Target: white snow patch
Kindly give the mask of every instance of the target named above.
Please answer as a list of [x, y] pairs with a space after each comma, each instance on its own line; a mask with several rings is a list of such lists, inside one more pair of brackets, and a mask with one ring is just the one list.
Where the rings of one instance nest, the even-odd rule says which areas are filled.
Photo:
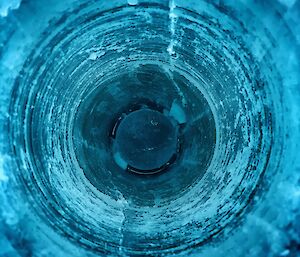
[[174, 45], [174, 41], [171, 41], [167, 49], [167, 50], [169, 54], [170, 55], [174, 55], [175, 53], [174, 48], [173, 50]]
[[179, 105], [174, 101], [172, 104], [169, 114], [169, 116], [173, 117], [176, 121], [180, 124], [186, 123], [186, 115], [182, 107]]
[[175, 25], [177, 21], [177, 17], [178, 17], [174, 12], [174, 10], [176, 7], [174, 0], [171, 0], [169, 3], [169, 9], [170, 7], [169, 14], [170, 24], [171, 40], [167, 49], [169, 55], [174, 55], [175, 53], [174, 49], [174, 45], [177, 43], [174, 39], [175, 31]]
[[138, 0], [127, 0], [128, 5], [137, 5], [138, 4]]
[[18, 9], [21, 3], [21, 0], [8, 0], [4, 1], [2, 0], [0, 2], [0, 16], [2, 17], [6, 17], [8, 14], [10, 10]]
[[89, 57], [88, 58], [89, 60], [93, 60], [93, 61], [99, 58], [104, 55], [105, 55], [105, 51], [101, 51], [97, 52], [94, 52], [90, 53]]

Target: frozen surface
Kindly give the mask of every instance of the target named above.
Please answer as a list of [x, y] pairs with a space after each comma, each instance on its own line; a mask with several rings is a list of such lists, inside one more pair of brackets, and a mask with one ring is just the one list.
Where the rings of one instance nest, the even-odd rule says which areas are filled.
[[[255, 257], [300, 256], [300, 72], [300, 0], [260, 1], [192, 1], [127, 0], [105, 1], [71, 0], [0, 1], [0, 256], [75, 257], [90, 256], [136, 256]], [[180, 157], [170, 170], [159, 176], [145, 179], [127, 173], [124, 169], [126, 162], [112, 153], [107, 135], [113, 118], [131, 103], [144, 98], [153, 100], [181, 125]]]

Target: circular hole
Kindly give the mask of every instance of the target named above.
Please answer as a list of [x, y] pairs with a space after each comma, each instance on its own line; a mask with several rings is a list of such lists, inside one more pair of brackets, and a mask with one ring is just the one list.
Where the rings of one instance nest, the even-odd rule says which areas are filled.
[[127, 169], [128, 164], [133, 170], [137, 170], [138, 172], [147, 174], [159, 169], [166, 164], [177, 151], [178, 135], [178, 130], [176, 122], [169, 117], [157, 111], [145, 108], [127, 114], [120, 122], [119, 126], [117, 127], [116, 134], [113, 144], [113, 149], [115, 162], [123, 169]]

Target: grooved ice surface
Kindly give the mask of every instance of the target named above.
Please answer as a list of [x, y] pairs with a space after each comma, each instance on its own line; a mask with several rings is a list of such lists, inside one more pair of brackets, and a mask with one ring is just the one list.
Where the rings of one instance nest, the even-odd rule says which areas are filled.
[[[300, 64], [300, 0], [259, 1], [192, 1], [127, 0], [105, 1], [71, 0], [0, 1], [0, 256], [55, 256], [59, 257], [106, 256], [176, 256], [215, 257], [300, 256], [300, 117]], [[185, 125], [184, 149], [177, 168], [156, 179], [152, 178], [143, 183], [136, 177], [127, 177], [109, 162], [111, 155], [107, 147], [105, 126], [110, 122], [111, 113], [132, 100], [134, 95], [151, 97], [166, 106], [168, 112]]]

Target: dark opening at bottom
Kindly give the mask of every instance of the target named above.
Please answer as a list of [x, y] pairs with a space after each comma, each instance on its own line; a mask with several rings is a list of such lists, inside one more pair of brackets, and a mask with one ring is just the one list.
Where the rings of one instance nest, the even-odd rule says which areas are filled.
[[128, 114], [124, 114], [120, 117], [115, 125], [112, 133], [114, 138], [113, 143], [114, 160], [120, 167], [136, 173], [147, 174], [156, 173], [165, 170], [169, 165], [175, 161], [178, 150], [178, 123], [170, 116], [166, 113], [164, 114], [156, 110], [145, 108], [133, 111]]

